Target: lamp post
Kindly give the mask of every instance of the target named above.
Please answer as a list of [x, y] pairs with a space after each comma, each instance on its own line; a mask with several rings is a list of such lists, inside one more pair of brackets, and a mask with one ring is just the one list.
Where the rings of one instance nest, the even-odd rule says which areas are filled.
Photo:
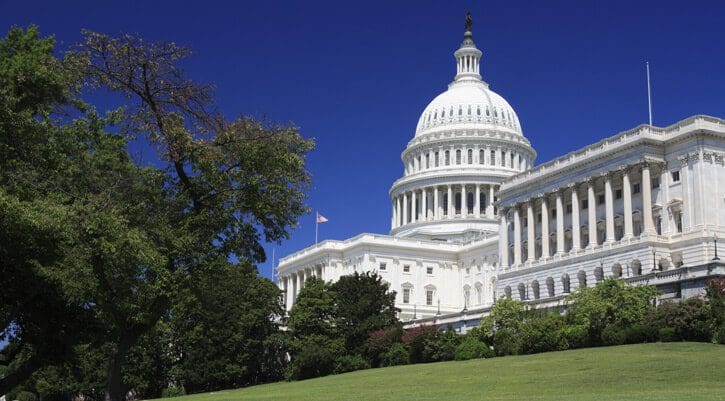
[[717, 234], [715, 234], [713, 235], [714, 247], [714, 256], [712, 260], [715, 261], [719, 261], [720, 259], [718, 256], [717, 240], [718, 240]]
[[658, 270], [657, 266], [656, 255], [656, 251], [653, 247], [652, 253], [653, 255], [653, 271], [654, 271]]

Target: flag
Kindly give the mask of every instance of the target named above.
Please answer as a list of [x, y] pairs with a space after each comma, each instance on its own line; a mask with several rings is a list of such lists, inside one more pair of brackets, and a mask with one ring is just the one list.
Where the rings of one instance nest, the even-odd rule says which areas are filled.
[[317, 214], [317, 218], [316, 223], [323, 223], [328, 222], [328, 219], [318, 213]]

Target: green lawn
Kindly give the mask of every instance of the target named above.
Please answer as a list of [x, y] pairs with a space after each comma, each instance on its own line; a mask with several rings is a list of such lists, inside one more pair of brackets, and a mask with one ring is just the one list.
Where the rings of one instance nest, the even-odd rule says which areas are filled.
[[179, 401], [316, 400], [540, 400], [562, 401], [649, 400], [725, 400], [725, 346], [699, 343], [658, 343], [612, 347], [607, 347], [470, 361], [424, 364], [369, 370], [297, 382], [287, 382], [256, 386], [243, 389], [200, 394], [175, 398]]

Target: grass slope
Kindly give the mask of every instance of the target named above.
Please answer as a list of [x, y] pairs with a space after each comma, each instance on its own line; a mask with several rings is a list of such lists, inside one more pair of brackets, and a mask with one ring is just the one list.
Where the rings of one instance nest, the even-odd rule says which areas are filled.
[[413, 365], [369, 370], [297, 382], [285, 382], [257, 386], [236, 390], [191, 395], [174, 399], [179, 401], [330, 400], [546, 400], [598, 401], [615, 400], [725, 400], [725, 346], [700, 343], [658, 343], [586, 349], [480, 360]]

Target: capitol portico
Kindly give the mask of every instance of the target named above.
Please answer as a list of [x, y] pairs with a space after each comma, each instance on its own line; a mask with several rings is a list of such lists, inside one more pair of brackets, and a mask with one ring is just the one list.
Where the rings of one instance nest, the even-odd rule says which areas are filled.
[[706, 279], [725, 275], [725, 264], [714, 259], [715, 236], [725, 234], [725, 120], [697, 115], [664, 128], [644, 124], [535, 167], [536, 152], [524, 134], [517, 114], [505, 99], [491, 90], [479, 73], [483, 53], [475, 46], [469, 24], [459, 49], [454, 53], [457, 73], [445, 92], [434, 98], [421, 114], [414, 135], [401, 155], [404, 174], [390, 187], [391, 227], [390, 235], [362, 234], [344, 241], [325, 241], [281, 259], [277, 273], [289, 311], [307, 277], [313, 276], [332, 281], [352, 272], [377, 271], [395, 292], [401, 320], [410, 324], [452, 324], [464, 331], [487, 313], [497, 297], [510, 297], [543, 307], [560, 308], [566, 295], [583, 286], [591, 286], [607, 277], [618, 277], [634, 285], [643, 283], [656, 284], [662, 293], [660, 300], [677, 300], [702, 294]]

